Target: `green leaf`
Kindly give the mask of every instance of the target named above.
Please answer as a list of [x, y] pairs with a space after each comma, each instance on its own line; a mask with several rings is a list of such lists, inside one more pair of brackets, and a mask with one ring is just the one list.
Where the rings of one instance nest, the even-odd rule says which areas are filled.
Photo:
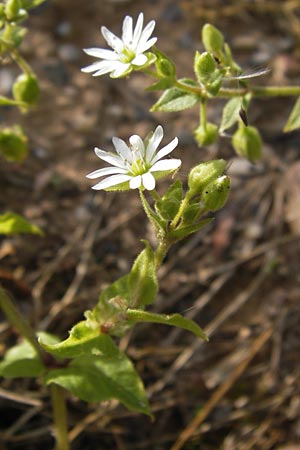
[[90, 327], [86, 321], [83, 321], [76, 324], [71, 330], [67, 339], [61, 342], [53, 344], [44, 342], [42, 338], [38, 340], [40, 344], [44, 349], [44, 350], [50, 353], [56, 357], [67, 358], [72, 358], [89, 353], [93, 355], [93, 352], [100, 354], [116, 355], [118, 353], [118, 349], [111, 338], [106, 334], [100, 334], [99, 328], [94, 329]]
[[40, 228], [30, 223], [25, 219], [21, 216], [15, 213], [9, 212], [0, 215], [0, 234], [4, 234], [6, 235], [26, 233], [33, 234], [44, 235]]
[[[150, 111], [170, 112], [174, 112], [184, 110], [192, 107], [198, 103], [201, 98], [196, 94], [191, 93], [184, 90], [176, 87], [172, 87], [164, 92], [160, 98], [153, 106]], [[195, 86], [195, 83], [192, 84], [191, 80], [185, 79], [181, 80], [178, 80], [188, 85]]]
[[300, 128], [300, 98], [299, 96], [290, 114], [287, 122], [285, 126], [283, 131], [286, 132], [290, 132]]
[[210, 223], [210, 222], [215, 219], [211, 218], [206, 218], [196, 224], [185, 226], [169, 232], [168, 234], [168, 238], [171, 238], [176, 240], [177, 241], [183, 239], [191, 234], [194, 234], [206, 225]]
[[242, 102], [240, 97], [234, 97], [227, 102], [223, 110], [221, 123], [220, 126], [220, 132], [222, 132], [232, 127], [239, 119], [239, 113], [242, 103]]
[[15, 378], [34, 377], [38, 377], [43, 373], [45, 369], [43, 364], [39, 358], [37, 354], [29, 342], [23, 340], [23, 342], [15, 346], [8, 350], [4, 358], [0, 363], [0, 376], [7, 378]]
[[126, 313], [128, 319], [134, 323], [147, 322], [165, 324], [163, 325], [175, 326], [189, 331], [193, 333], [197, 336], [205, 340], [209, 340], [204, 332], [195, 322], [191, 320], [186, 318], [179, 314], [172, 314], [170, 315], [153, 313], [139, 310], [129, 309]]
[[[7, 378], [14, 378], [37, 377], [42, 375], [45, 371], [44, 365], [38, 356], [35, 350], [29, 342], [24, 339], [21, 343], [16, 345], [8, 350], [4, 358], [0, 363], [0, 376]], [[39, 332], [38, 335], [45, 341], [53, 343], [57, 342], [57, 338], [54, 336], [44, 332]]]
[[132, 363], [120, 350], [117, 355], [85, 355], [74, 359], [67, 368], [53, 370], [48, 373], [45, 380], [47, 384], [55, 383], [72, 392], [72, 394], [82, 400], [90, 402], [99, 402], [113, 399], [117, 399], [130, 410], [146, 414], [151, 415], [148, 402], [142, 381], [135, 370]]
[[156, 201], [155, 207], [158, 212], [163, 219], [170, 221], [174, 218], [179, 209], [183, 196], [183, 190], [181, 181], [178, 180], [172, 184], [164, 195], [161, 200]]
[[147, 88], [146, 87], [146, 91], [165, 90], [169, 88], [173, 85], [174, 81], [174, 78], [172, 77], [166, 77], [162, 79], [161, 79], [157, 82]]
[[22, 7], [25, 9], [30, 9], [36, 7], [45, 2], [47, 1], [45, 0], [21, 0]]
[[129, 289], [129, 306], [140, 307], [151, 303], [155, 300], [158, 290], [158, 283], [157, 281], [154, 254], [147, 241], [144, 241], [146, 247], [137, 258], [129, 275], [128, 285]]

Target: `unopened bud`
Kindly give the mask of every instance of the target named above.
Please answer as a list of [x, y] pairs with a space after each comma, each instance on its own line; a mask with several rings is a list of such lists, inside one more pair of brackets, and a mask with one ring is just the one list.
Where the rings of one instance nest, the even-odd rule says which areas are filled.
[[26, 156], [28, 152], [27, 139], [20, 127], [13, 127], [11, 128], [5, 128], [0, 131], [0, 151], [3, 155], [8, 161], [22, 161]]
[[234, 134], [232, 139], [232, 143], [235, 150], [237, 154], [248, 159], [252, 162], [254, 162], [260, 159], [262, 155], [262, 140], [260, 135], [258, 131], [255, 127], [251, 126], [246, 126], [242, 123], [238, 130]]
[[204, 146], [212, 144], [216, 141], [218, 134], [218, 129], [217, 125], [207, 122], [205, 128], [201, 125], [194, 131], [194, 135], [197, 142], [200, 146]]
[[175, 66], [173, 63], [173, 62], [166, 58], [161, 58], [157, 60], [156, 64], [158, 72], [158, 73], [164, 77], [172, 77], [174, 76], [176, 71]]
[[13, 96], [17, 101], [21, 101], [29, 105], [34, 105], [39, 97], [40, 92], [38, 83], [37, 79], [34, 75], [24, 74], [19, 75], [14, 83], [13, 88]]
[[8, 20], [13, 20], [17, 18], [18, 16], [19, 11], [22, 5], [20, 0], [8, 0], [5, 5], [5, 14]]
[[217, 54], [221, 52], [224, 44], [224, 38], [221, 32], [211, 24], [205, 24], [203, 28], [202, 29], [202, 39], [205, 49], [209, 52], [215, 53]]
[[227, 175], [223, 175], [205, 186], [205, 188], [202, 194], [202, 200], [205, 207], [207, 211], [211, 211], [214, 212], [218, 210], [224, 206], [228, 198], [230, 186], [230, 179]]
[[199, 82], [204, 84], [208, 81], [209, 81], [213, 73], [215, 72], [216, 68], [216, 63], [211, 53], [207, 52], [205, 52], [201, 54], [197, 51], [195, 55], [194, 62], [194, 71], [196, 75]]
[[210, 183], [222, 175], [226, 167], [226, 161], [222, 159], [217, 160], [213, 160], [202, 163], [194, 167], [189, 174], [188, 179], [189, 192], [191, 196], [201, 194], [206, 185]]

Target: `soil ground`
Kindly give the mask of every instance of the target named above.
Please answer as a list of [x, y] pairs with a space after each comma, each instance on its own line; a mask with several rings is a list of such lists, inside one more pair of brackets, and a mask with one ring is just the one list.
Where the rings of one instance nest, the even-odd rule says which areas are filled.
[[[191, 133], [197, 124], [197, 109], [174, 114], [148, 113], [158, 94], [144, 91], [152, 80], [137, 72], [127, 79], [113, 80], [106, 76], [94, 78], [79, 71], [92, 60], [82, 52], [82, 48], [105, 45], [99, 30], [102, 24], [119, 34], [124, 14], [136, 17], [143, 10], [147, 21], [155, 18], [159, 49], [175, 59], [179, 76], [191, 76], [194, 51], [201, 48], [200, 29], [208, 21], [222, 30], [241, 66], [246, 70], [270, 67], [271, 72], [256, 82], [272, 84], [300, 84], [300, 2], [295, 0], [277, 1], [162, 0], [152, 1], [57, 0], [48, 2], [32, 13], [22, 50], [40, 79], [42, 95], [37, 107], [24, 116], [14, 109], [1, 109], [1, 121], [10, 124], [20, 122], [30, 139], [30, 155], [23, 164], [0, 163], [0, 208], [22, 214], [45, 231], [45, 237], [0, 238], [0, 281], [13, 295], [22, 311], [36, 327], [65, 337], [74, 323], [82, 319], [82, 312], [93, 307], [102, 288], [127, 272], [142, 246], [140, 238], [153, 239], [136, 192], [124, 193], [93, 192], [85, 175], [100, 166], [92, 150], [95, 145], [110, 151], [112, 135], [126, 139], [133, 134], [144, 136], [160, 122], [164, 127], [166, 144], [177, 134], [181, 143], [174, 153], [183, 160], [182, 180], [186, 181], [188, 169], [203, 160], [222, 157], [230, 162], [229, 173], [232, 177], [232, 191], [226, 207], [216, 214], [216, 220], [201, 232], [172, 249], [159, 273], [161, 289], [153, 310], [161, 312], [181, 312], [197, 321], [209, 333], [210, 341], [205, 344], [188, 333], [157, 325], [140, 325], [120, 341], [120, 345], [134, 361], [148, 391], [155, 422], [144, 416], [130, 413], [120, 406], [87, 404], [70, 397], [68, 402], [72, 449], [169, 450], [185, 429], [186, 442], [175, 448], [209, 450], [300, 450], [300, 278], [299, 271], [300, 191], [299, 132], [284, 134], [282, 130], [294, 100], [287, 98], [252, 101], [248, 121], [259, 128], [264, 140], [264, 157], [255, 166], [235, 156], [229, 138], [223, 137], [210, 148], [198, 148]], [[0, 406], [1, 428], [1, 450], [46, 450], [52, 448], [51, 409], [47, 391], [31, 381], [2, 381]], [[15, 66], [7, 65], [0, 72], [2, 94], [7, 94], [16, 71]], [[1, 353], [18, 338], [10, 325], [3, 320]], [[210, 120], [219, 123], [223, 101], [215, 101], [209, 111]], [[160, 181], [159, 190], [164, 191], [167, 182]], [[199, 424], [191, 427], [196, 417]]]

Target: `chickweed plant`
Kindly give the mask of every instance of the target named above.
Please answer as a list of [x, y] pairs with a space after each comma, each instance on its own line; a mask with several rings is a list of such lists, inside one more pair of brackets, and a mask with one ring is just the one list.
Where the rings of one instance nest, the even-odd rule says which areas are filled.
[[[112, 137], [113, 150], [95, 148], [95, 153], [105, 164], [87, 175], [88, 179], [97, 180], [92, 190], [120, 191], [120, 195], [126, 196], [126, 191], [137, 189], [145, 213], [156, 235], [156, 246], [143, 239], [144, 248], [134, 261], [131, 270], [102, 291], [92, 310], [83, 312], [83, 320], [73, 326], [67, 339], [62, 341], [56, 336], [33, 330], [14, 304], [7, 292], [0, 286], [0, 303], [4, 312], [23, 339], [8, 351], [0, 364], [0, 375], [7, 378], [38, 377], [51, 393], [56, 440], [56, 450], [69, 450], [67, 413], [65, 399], [67, 392], [86, 402], [100, 402], [116, 399], [131, 411], [152, 415], [144, 386], [132, 362], [118, 347], [118, 339], [138, 323], [149, 322], [182, 328], [193, 333], [200, 339], [209, 340], [198, 324], [179, 314], [156, 314], [147, 308], [155, 301], [159, 288], [157, 273], [169, 249], [176, 243], [199, 231], [213, 220], [213, 214], [225, 206], [230, 193], [230, 179], [226, 172], [227, 163], [223, 158], [201, 162], [190, 170], [185, 185], [176, 177], [182, 161], [168, 156], [180, 143], [176, 137], [168, 143], [163, 143], [163, 126], [159, 124], [143, 138], [134, 133], [125, 141], [118, 137]], [[152, 36], [155, 26], [154, 20], [144, 26], [144, 15], [140, 13], [135, 24], [131, 16], [124, 17], [121, 39], [104, 26], [100, 29], [110, 49], [88, 48], [83, 51], [95, 60], [81, 70], [93, 76], [109, 76], [115, 79], [131, 76], [132, 72], [139, 71], [155, 80], [148, 89], [164, 91], [151, 110], [162, 112], [177, 112], [199, 105], [199, 123], [194, 132], [195, 146], [209, 146], [230, 128], [232, 137], [232, 145], [238, 155], [254, 162], [262, 157], [262, 141], [259, 131], [248, 123], [247, 111], [252, 101], [257, 97], [284, 96], [299, 96], [300, 87], [258, 86], [252, 84], [255, 77], [265, 73], [261, 71], [248, 77], [233, 58], [232, 53], [221, 32], [209, 23], [202, 28], [203, 49], [196, 52], [193, 63], [195, 78], [177, 78], [175, 63], [156, 46], [157, 38]], [[35, 75], [20, 55], [19, 48], [24, 32], [20, 24], [27, 16], [27, 10], [41, 2], [37, 0], [8, 0], [0, 4], [0, 50], [2, 58], [11, 57], [23, 71], [14, 83], [12, 99], [0, 97], [0, 104], [18, 105], [23, 111], [37, 100], [38, 86]], [[0, 151], [8, 160], [23, 159], [26, 140], [19, 128], [0, 130]], [[16, 217], [1, 215], [0, 220], [0, 232], [8, 234], [37, 231]], [[207, 120], [207, 104], [216, 98], [226, 98], [220, 125]], [[300, 101], [299, 97], [287, 121], [284, 132], [300, 128]], [[167, 177], [170, 184], [162, 196], [157, 192], [156, 185], [162, 177]], [[239, 88], [235, 87], [239, 79]]]

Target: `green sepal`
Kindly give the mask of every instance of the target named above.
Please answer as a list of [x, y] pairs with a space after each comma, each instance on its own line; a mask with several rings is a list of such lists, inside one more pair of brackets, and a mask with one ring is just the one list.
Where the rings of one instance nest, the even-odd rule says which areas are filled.
[[7, 128], [0, 129], [0, 151], [6, 160], [16, 162], [22, 162], [27, 155], [28, 151], [27, 138], [20, 126], [15, 126], [10, 128], [6, 127]]
[[229, 193], [230, 185], [230, 179], [228, 176], [224, 175], [206, 185], [203, 191], [201, 199], [206, 210], [207, 211], [215, 212], [223, 207], [227, 201]]
[[155, 207], [160, 216], [167, 221], [171, 221], [175, 216], [179, 209], [181, 202], [183, 198], [183, 190], [181, 181], [179, 179], [169, 187], [167, 191], [161, 199], [155, 202]]
[[183, 239], [192, 234], [196, 233], [206, 225], [210, 223], [215, 219], [212, 218], [208, 218], [201, 220], [199, 223], [185, 226], [183, 226], [174, 230], [170, 231], [168, 234], [168, 238], [178, 241]]
[[212, 160], [201, 163], [193, 168], [190, 172], [188, 178], [188, 185], [190, 190], [189, 193], [190, 196], [201, 194], [205, 186], [209, 183], [217, 178], [222, 175], [226, 167], [226, 161], [222, 159]]
[[204, 85], [210, 81], [216, 69], [216, 64], [215, 60], [213, 56], [210, 52], [204, 52], [200, 54], [200, 52], [196, 51], [194, 59], [194, 71], [197, 78], [200, 84], [204, 84]]
[[50, 370], [45, 377], [45, 384], [55, 383], [70, 391], [75, 396], [84, 401], [91, 402], [100, 402], [115, 399], [119, 400], [125, 407], [132, 411], [146, 414], [151, 416], [149, 405], [142, 381], [135, 370], [134, 366], [124, 353], [118, 350], [117, 354], [109, 355], [104, 355], [94, 349], [94, 354], [87, 354], [74, 358], [66, 368]]
[[234, 134], [232, 138], [232, 144], [237, 154], [246, 158], [252, 162], [259, 160], [262, 156], [262, 140], [259, 132], [256, 127], [250, 126], [245, 126], [241, 121], [238, 130]]
[[[45, 371], [45, 367], [33, 346], [28, 341], [24, 340], [22, 342], [9, 349], [0, 363], [0, 376], [7, 378], [35, 378], [41, 376]], [[57, 342], [57, 338], [54, 336], [44, 332], [39, 332], [38, 336], [51, 343]]]
[[118, 349], [109, 335], [101, 333], [100, 327], [91, 327], [87, 321], [83, 321], [76, 324], [69, 333], [69, 337], [65, 340], [57, 343], [47, 343], [43, 341], [43, 336], [39, 337], [39, 342], [42, 348], [56, 357], [63, 358], [74, 358], [82, 355], [94, 353], [113, 356], [118, 354]]
[[[151, 111], [168, 112], [172, 112], [181, 111], [192, 107], [197, 104], [200, 100], [200, 96], [196, 94], [188, 92], [182, 89], [176, 87], [172, 87], [164, 92], [158, 101], [152, 106]], [[192, 80], [188, 79], [183, 79], [178, 81], [191, 86], [196, 87], [196, 83]]]
[[172, 314], [170, 315], [153, 313], [139, 310], [129, 309], [126, 313], [128, 319], [133, 323], [140, 323], [144, 322], [157, 323], [172, 326], [178, 327], [189, 331], [193, 333], [197, 336], [207, 341], [208, 339], [205, 333], [195, 322], [191, 320], [186, 318], [179, 314]]
[[128, 282], [129, 303], [129, 307], [141, 307], [153, 303], [157, 295], [158, 289], [158, 283], [156, 275], [156, 271], [154, 254], [148, 242], [144, 240], [146, 248], [142, 251], [135, 261], [129, 275]]
[[230, 128], [236, 123], [238, 122], [239, 118], [239, 112], [242, 104], [241, 99], [240, 97], [234, 97], [229, 100], [226, 104], [223, 109], [222, 116], [222, 118], [220, 126], [220, 132], [222, 132]]
[[32, 224], [25, 219], [21, 216], [15, 213], [9, 212], [0, 215], [0, 234], [10, 235], [14, 235], [24, 233], [32, 234], [43, 235], [43, 233], [41, 229], [35, 225]]
[[157, 72], [159, 76], [165, 78], [165, 77], [170, 78], [174, 80], [176, 72], [176, 68], [175, 65], [171, 59], [165, 54], [159, 50], [155, 47], [152, 48], [152, 49], [156, 57], [156, 59], [155, 63]]
[[205, 127], [201, 124], [194, 132], [194, 135], [195, 139], [199, 146], [205, 146], [213, 144], [217, 140], [218, 136], [218, 126], [212, 123], [208, 122], [206, 122]]
[[299, 96], [297, 100], [295, 103], [291, 112], [289, 116], [286, 124], [283, 130], [285, 132], [290, 132], [300, 128], [300, 98]]
[[196, 221], [200, 214], [201, 210], [202, 209], [199, 201], [192, 203], [189, 205], [187, 207], [184, 211], [182, 218], [185, 225], [189, 223], [190, 224], [194, 224], [195, 220]]
[[222, 51], [224, 43], [224, 38], [222, 34], [217, 28], [210, 24], [205, 24], [202, 29], [202, 41], [205, 48], [208, 52], [211, 52], [217, 55], [219, 55]]

